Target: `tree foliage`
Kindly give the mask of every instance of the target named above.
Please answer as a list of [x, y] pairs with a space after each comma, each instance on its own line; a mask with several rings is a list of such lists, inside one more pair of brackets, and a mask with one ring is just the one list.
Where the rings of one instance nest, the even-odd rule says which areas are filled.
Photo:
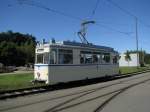
[[144, 59], [144, 60], [146, 64], [150, 64], [150, 54], [146, 53]]
[[132, 51], [128, 51], [128, 53], [139, 53], [139, 57], [140, 63], [141, 65], [145, 63], [146, 64], [150, 64], [150, 54], [143, 50], [138, 51], [134, 50], [130, 50]]
[[29, 63], [34, 63], [34, 58], [35, 50], [36, 40], [34, 36], [27, 34], [22, 34], [18, 32], [17, 32], [7, 31], [9, 32], [4, 32], [0, 33], [0, 63], [4, 63], [2, 64], [9, 66], [7, 65], [22, 66]]
[[130, 52], [127, 50], [125, 54], [125, 60], [127, 61], [131, 61]]

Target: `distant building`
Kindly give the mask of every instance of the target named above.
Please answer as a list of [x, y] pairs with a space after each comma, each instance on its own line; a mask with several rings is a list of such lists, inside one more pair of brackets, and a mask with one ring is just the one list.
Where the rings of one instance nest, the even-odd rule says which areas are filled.
[[[131, 53], [129, 54], [130, 55], [130, 60], [128, 62], [125, 57], [127, 55], [124, 53], [120, 55], [119, 64], [120, 67], [128, 67], [129, 66], [129, 67], [136, 67], [136, 66], [140, 66], [140, 59], [138, 54], [138, 57], [137, 57], [137, 53]], [[137, 58], [138, 58], [138, 59]]]

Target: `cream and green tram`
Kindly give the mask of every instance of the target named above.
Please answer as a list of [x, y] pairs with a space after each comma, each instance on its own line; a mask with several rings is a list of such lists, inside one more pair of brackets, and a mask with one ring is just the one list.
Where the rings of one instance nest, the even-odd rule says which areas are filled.
[[113, 48], [103, 46], [99, 46], [91, 44], [86, 44], [75, 42], [65, 41], [61, 41], [63, 42], [58, 42], [48, 43], [38, 44], [36, 47], [36, 58], [34, 68], [34, 76], [35, 80], [40, 81], [45, 81], [45, 83], [50, 84], [54, 84], [62, 82], [66, 82], [80, 80], [96, 78], [100, 77], [109, 76], [115, 75], [119, 73], [118, 54]]

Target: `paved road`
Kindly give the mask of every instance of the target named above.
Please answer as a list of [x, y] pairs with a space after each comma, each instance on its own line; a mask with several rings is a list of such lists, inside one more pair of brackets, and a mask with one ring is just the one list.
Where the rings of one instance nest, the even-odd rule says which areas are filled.
[[102, 112], [150, 112], [150, 81], [147, 82], [134, 87], [131, 89], [130, 89], [119, 95], [113, 100], [109, 102], [105, 108], [104, 108]]
[[49, 92], [33, 95], [4, 100], [0, 101], [0, 112], [101, 112], [150, 112], [150, 73], [146, 73], [123, 79], [116, 80], [103, 83], [95, 84], [87, 86], [73, 88], [69, 89], [53, 91], [54, 92]]

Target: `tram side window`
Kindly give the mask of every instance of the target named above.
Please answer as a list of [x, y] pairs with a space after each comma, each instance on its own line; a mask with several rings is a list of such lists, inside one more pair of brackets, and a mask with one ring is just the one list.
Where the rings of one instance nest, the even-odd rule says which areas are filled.
[[118, 63], [118, 59], [117, 56], [114, 56], [113, 59], [113, 64], [117, 64]]
[[80, 54], [80, 63], [83, 64], [87, 64], [92, 63], [92, 57], [93, 59], [92, 54], [93, 53], [86, 51], [81, 51]]
[[86, 64], [91, 63], [92, 63], [92, 54], [85, 54], [85, 62]]
[[81, 54], [80, 57], [80, 63], [83, 64], [84, 64], [84, 59], [85, 61], [84, 56], [85, 58], [84, 54]]
[[100, 57], [100, 53], [96, 52], [96, 54], [94, 51], [94, 53], [87, 51], [81, 51], [80, 54], [80, 63], [83, 64], [89, 64], [93, 63], [94, 64], [99, 63]]
[[59, 62], [58, 60], [59, 64], [73, 64], [73, 54], [72, 50], [68, 50], [60, 49], [59, 52]]
[[43, 54], [37, 54], [36, 59], [36, 63], [43, 63], [43, 56], [44, 58]]
[[99, 63], [100, 55], [98, 54], [93, 54], [93, 63]]
[[105, 53], [103, 54], [102, 55], [102, 62], [105, 63], [110, 63], [110, 54], [109, 53]]

